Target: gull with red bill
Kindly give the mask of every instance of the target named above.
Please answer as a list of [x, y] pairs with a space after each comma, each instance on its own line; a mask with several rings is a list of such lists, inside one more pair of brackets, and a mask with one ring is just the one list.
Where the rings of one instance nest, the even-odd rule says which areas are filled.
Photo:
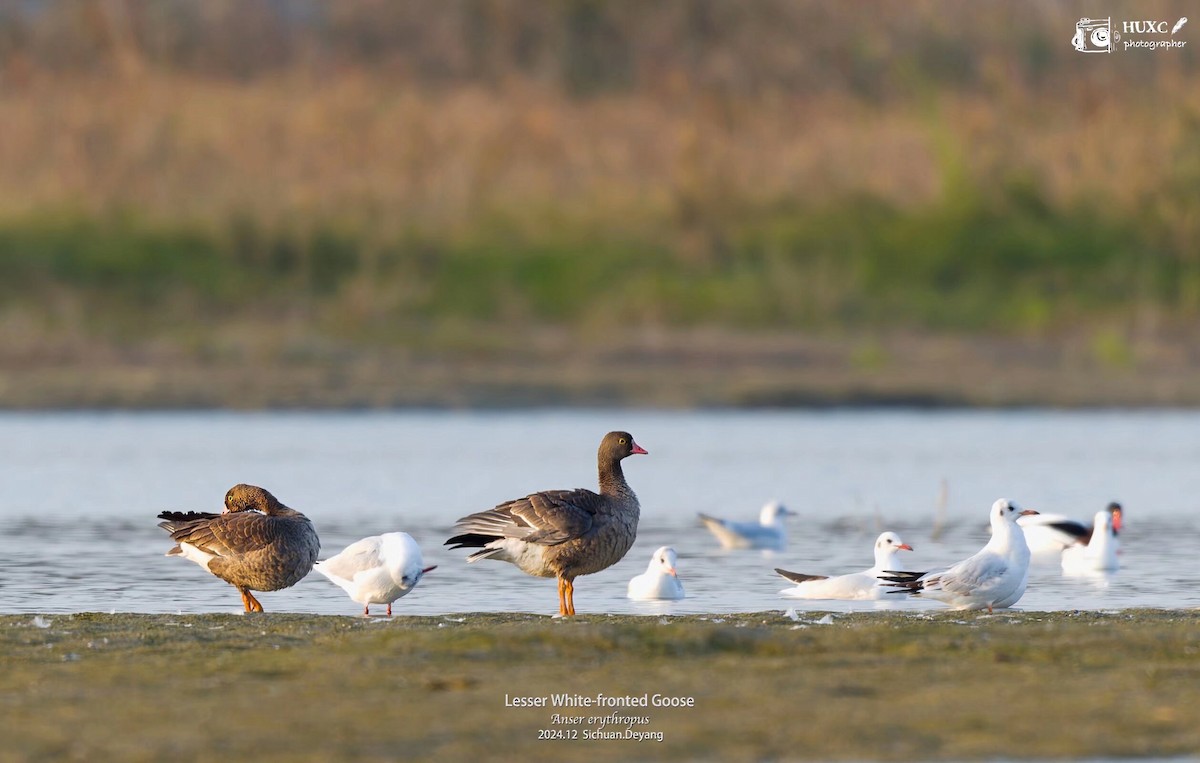
[[629, 582], [627, 589], [627, 597], [634, 600], [675, 600], [684, 598], [684, 590], [677, 573], [677, 553], [673, 547], [663, 546], [655, 551], [645, 573], [634, 577]]
[[623, 558], [635, 541], [640, 512], [638, 499], [625, 478], [620, 462], [628, 456], [647, 453], [628, 432], [613, 431], [603, 437], [597, 453], [599, 493], [585, 489], [540, 491], [461, 518], [453, 526], [457, 534], [444, 543], [454, 548], [479, 548], [467, 557], [468, 562], [490, 559], [509, 562], [531, 576], [557, 578], [560, 616], [575, 615], [573, 599], [574, 581], [578, 576], [596, 573], [613, 565]]
[[786, 597], [805, 599], [867, 600], [881, 599], [886, 590], [879, 579], [885, 570], [895, 569], [898, 552], [902, 550], [913, 551], [912, 547], [906, 543], [895, 532], [884, 532], [877, 539], [874, 546], [875, 566], [859, 572], [835, 576], [804, 574], [776, 568], [774, 572], [797, 584], [793, 587], [781, 590], [780, 594]]
[[1026, 588], [1030, 563], [1030, 552], [1017, 519], [1022, 516], [1036, 515], [1036, 511], [1022, 509], [1012, 501], [1000, 499], [993, 504], [989, 514], [992, 533], [990, 540], [978, 553], [950, 567], [922, 572], [886, 570], [879, 577], [894, 593], [903, 592], [939, 600], [958, 610], [978, 610], [1010, 607], [1020, 599]]

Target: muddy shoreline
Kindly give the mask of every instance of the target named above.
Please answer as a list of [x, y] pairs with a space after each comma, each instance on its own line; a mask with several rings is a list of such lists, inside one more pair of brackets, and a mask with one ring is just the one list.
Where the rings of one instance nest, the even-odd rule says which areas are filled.
[[[497, 748], [531, 761], [588, 759], [859, 760], [1169, 756], [1196, 754], [1200, 742], [1200, 610], [1131, 610], [1119, 612], [891, 613], [758, 613], [678, 617], [586, 615], [567, 620], [527, 614], [472, 614], [390, 619], [287, 614], [241, 615], [29, 614], [0, 616], [3, 760], [57, 759], [122, 760], [199, 759], [378, 760], [419, 757], [487, 759]], [[552, 707], [556, 697], [569, 696], [624, 706]], [[621, 716], [620, 737], [600, 717]]]

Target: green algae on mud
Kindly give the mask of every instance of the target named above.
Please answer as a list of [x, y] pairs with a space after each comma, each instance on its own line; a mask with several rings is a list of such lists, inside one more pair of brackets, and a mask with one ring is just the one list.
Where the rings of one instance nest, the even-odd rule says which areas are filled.
[[[721, 759], [931, 759], [1185, 755], [1200, 751], [1200, 611], [1133, 610], [1116, 613], [864, 613], [841, 615], [802, 613], [796, 621], [777, 612], [682, 617], [582, 616], [569, 620], [523, 614], [472, 614], [386, 619], [296, 615], [0, 615], [1, 760], [84, 758], [134, 760], [227, 758], [342, 760], [423, 757], [486, 759], [493, 750], [530, 760]], [[553, 707], [557, 694], [634, 704]], [[595, 731], [622, 736], [627, 728], [642, 734], [641, 741], [604, 737]], [[686, 706], [650, 706], [655, 695]]]

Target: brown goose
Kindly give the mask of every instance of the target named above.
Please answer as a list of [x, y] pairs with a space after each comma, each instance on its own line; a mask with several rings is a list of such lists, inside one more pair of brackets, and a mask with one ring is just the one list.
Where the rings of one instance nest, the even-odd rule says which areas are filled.
[[157, 518], [165, 520], [158, 525], [168, 531], [177, 544], [166, 555], [182, 555], [240, 590], [246, 612], [263, 611], [263, 607], [249, 590], [272, 591], [290, 587], [307, 575], [317, 560], [320, 544], [314, 527], [305, 515], [283, 505], [269, 492], [261, 487], [239, 484], [230, 489], [225, 496], [225, 509], [221, 514], [198, 512], [161, 512]]
[[603, 439], [598, 450], [599, 494], [586, 489], [544, 491], [535, 493], [459, 519], [454, 528], [460, 533], [444, 542], [454, 548], [480, 548], [466, 558], [470, 562], [491, 558], [512, 563], [529, 575], [558, 578], [559, 615], [574, 615], [573, 582], [577, 576], [596, 573], [618, 562], [634, 543], [640, 512], [638, 499], [624, 478], [621, 462], [627, 456], [646, 453], [627, 432], [609, 432]]

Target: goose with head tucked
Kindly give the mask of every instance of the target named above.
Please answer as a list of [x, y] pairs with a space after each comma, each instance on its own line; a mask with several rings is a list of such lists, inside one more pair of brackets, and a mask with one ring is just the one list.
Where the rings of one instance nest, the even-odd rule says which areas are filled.
[[444, 543], [454, 548], [478, 549], [466, 557], [468, 562], [490, 559], [508, 562], [530, 575], [557, 578], [560, 616], [574, 616], [574, 582], [577, 577], [598, 572], [620, 561], [634, 543], [640, 516], [640, 505], [622, 470], [621, 462], [631, 455], [647, 453], [628, 432], [615, 431], [604, 435], [597, 453], [599, 492], [583, 489], [542, 491], [502, 503], [491, 509], [461, 517], [454, 526], [456, 534]]
[[168, 531], [176, 544], [166, 555], [181, 555], [239, 590], [246, 612], [263, 612], [263, 607], [250, 591], [272, 591], [290, 587], [307, 575], [316, 561], [320, 546], [319, 539], [311, 521], [303, 514], [284, 505], [267, 490], [253, 485], [239, 484], [230, 489], [225, 496], [225, 510], [220, 513], [165, 511], [159, 514], [159, 526]]

